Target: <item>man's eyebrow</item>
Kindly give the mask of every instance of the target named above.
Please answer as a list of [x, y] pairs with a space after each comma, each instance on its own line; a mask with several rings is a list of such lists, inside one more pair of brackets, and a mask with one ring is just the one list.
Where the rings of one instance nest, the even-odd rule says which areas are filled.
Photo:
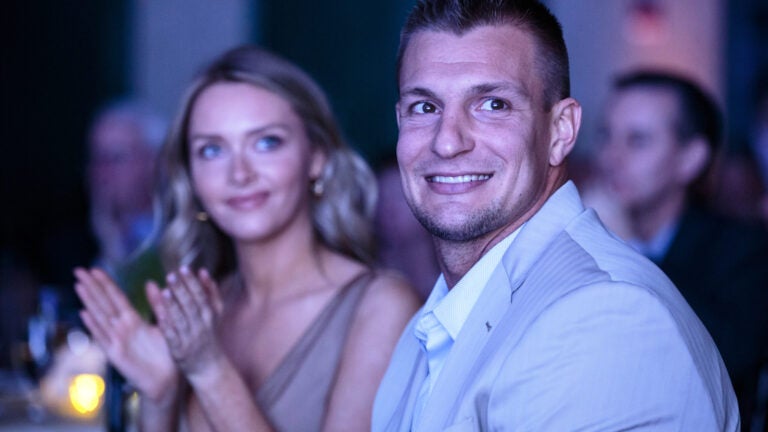
[[527, 100], [531, 99], [530, 93], [523, 87], [512, 83], [501, 81], [503, 82], [496, 82], [479, 84], [472, 87], [469, 91], [469, 95], [476, 96], [501, 91], [506, 91], [511, 92], [519, 97]]
[[[531, 100], [530, 93], [523, 87], [509, 82], [501, 81], [499, 82], [494, 82], [479, 84], [472, 87], [468, 90], [467, 94], [471, 96], [476, 96], [501, 91], [509, 92], [525, 100]], [[434, 99], [437, 98], [436, 94], [427, 88], [419, 87], [411, 87], [403, 90], [400, 94], [400, 98], [410, 97]]]
[[428, 98], [432, 99], [436, 97], [435, 93], [425, 88], [421, 87], [414, 87], [410, 88], [406, 88], [400, 92], [400, 98], [409, 97], [419, 97]]

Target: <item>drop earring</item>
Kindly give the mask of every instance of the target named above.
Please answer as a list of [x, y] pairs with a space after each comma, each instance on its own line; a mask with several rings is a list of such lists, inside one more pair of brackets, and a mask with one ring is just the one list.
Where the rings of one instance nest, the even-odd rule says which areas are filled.
[[324, 192], [324, 183], [321, 179], [317, 179], [312, 182], [311, 189], [313, 194], [318, 198], [322, 196]]

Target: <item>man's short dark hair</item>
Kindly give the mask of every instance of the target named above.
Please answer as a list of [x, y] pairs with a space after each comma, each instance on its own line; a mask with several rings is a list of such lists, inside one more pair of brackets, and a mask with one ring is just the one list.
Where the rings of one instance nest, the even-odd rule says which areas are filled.
[[419, 0], [410, 13], [401, 32], [397, 61], [397, 75], [398, 83], [404, 53], [413, 34], [422, 31], [445, 31], [460, 35], [479, 26], [507, 24], [517, 26], [531, 34], [537, 42], [536, 64], [543, 78], [545, 110], [549, 110], [553, 104], [570, 95], [569, 62], [561, 25], [549, 9], [537, 0]]
[[641, 88], [666, 90], [673, 94], [678, 102], [678, 116], [674, 125], [678, 137], [682, 142], [698, 137], [704, 138], [712, 151], [713, 156], [719, 146], [722, 130], [722, 122], [720, 112], [714, 99], [692, 80], [684, 76], [671, 72], [659, 70], [640, 70], [618, 76], [614, 82], [614, 90], [618, 91]]

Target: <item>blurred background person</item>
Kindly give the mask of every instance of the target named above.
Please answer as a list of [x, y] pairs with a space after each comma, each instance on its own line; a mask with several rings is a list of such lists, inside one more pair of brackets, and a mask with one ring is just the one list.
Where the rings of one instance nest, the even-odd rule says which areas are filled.
[[62, 315], [69, 321], [77, 321], [76, 311], [80, 306], [71, 288], [72, 267], [87, 265], [99, 265], [121, 280], [121, 285], [138, 301], [143, 302], [143, 280], [139, 285], [141, 289], [135, 290], [135, 277], [146, 278], [146, 273], [156, 274], [160, 264], [152, 247], [140, 248], [149, 239], [153, 229], [153, 189], [156, 157], [168, 128], [165, 119], [143, 102], [133, 98], [116, 98], [102, 105], [93, 112], [85, 132], [85, 161], [83, 185], [87, 194], [88, 223], [83, 226], [68, 224], [45, 239], [43, 249], [50, 269], [41, 289], [49, 290], [56, 299]]
[[138, 101], [125, 99], [113, 102], [103, 108], [96, 113], [88, 134], [88, 156], [87, 177], [90, 202], [90, 224], [98, 244], [98, 256], [95, 261], [99, 266], [111, 269], [122, 263], [148, 239], [153, 229], [153, 209], [152, 200], [156, 157], [166, 133], [166, 123], [160, 116]]
[[[76, 265], [98, 265], [108, 270], [120, 284], [136, 307], [146, 316], [148, 308], [143, 291], [143, 280], [163, 274], [154, 248], [145, 245], [153, 231], [153, 207], [152, 202], [156, 156], [166, 133], [166, 121], [159, 115], [139, 100], [124, 98], [112, 101], [96, 110], [88, 125], [85, 139], [86, 161], [84, 186], [88, 193], [89, 223], [87, 231], [70, 225], [46, 239], [45, 252], [56, 271], [52, 273], [54, 283], [32, 279], [35, 274], [19, 264], [20, 258], [10, 253], [3, 253], [3, 274], [1, 282], [3, 319], [0, 334], [4, 349], [10, 343], [8, 351], [15, 362], [23, 361], [31, 376], [40, 382], [47, 393], [53, 382], [62, 384], [66, 389], [71, 369], [62, 365], [85, 361], [67, 343], [74, 335], [82, 333], [77, 311], [81, 306], [71, 286], [64, 283], [64, 267], [69, 266], [67, 273]], [[123, 391], [121, 378], [110, 371], [108, 400], [122, 403]], [[19, 341], [26, 342], [27, 349], [19, 353]], [[104, 365], [103, 356], [98, 355], [94, 363]]]
[[379, 261], [383, 267], [399, 271], [406, 277], [415, 289], [421, 301], [426, 299], [440, 273], [431, 236], [414, 216], [404, 197], [399, 169], [396, 160], [388, 159], [377, 171], [379, 194], [375, 217], [375, 232], [378, 243]]
[[720, 140], [722, 123], [716, 103], [690, 79], [664, 71], [648, 70], [628, 73], [617, 78], [605, 108], [598, 149], [599, 181], [625, 218], [626, 240], [639, 251], [658, 264], [676, 285], [710, 332], [722, 355], [739, 399], [743, 427], [748, 430], [753, 410], [759, 371], [768, 342], [768, 234], [758, 225], [749, 225], [714, 213], [708, 206], [706, 183]]
[[162, 175], [158, 192], [164, 208], [160, 244], [169, 287], [161, 293], [156, 283], [146, 285], [159, 327], [141, 319], [112, 280], [103, 271], [78, 269], [76, 290], [86, 306], [82, 318], [111, 361], [141, 393], [141, 422], [145, 430], [212, 430], [336, 431], [369, 429], [374, 395], [400, 333], [419, 304], [405, 280], [374, 269], [372, 220], [375, 196], [375, 178], [365, 162], [345, 144], [323, 92], [299, 67], [256, 47], [243, 47], [224, 53], [198, 76], [187, 91], [162, 156]]
[[80, 263], [76, 265], [95, 265], [104, 269], [114, 277], [123, 290], [127, 293], [132, 303], [144, 317], [149, 317], [149, 308], [144, 292], [144, 284], [147, 280], [161, 278], [164, 274], [158, 252], [151, 239], [156, 224], [153, 201], [153, 189], [156, 178], [156, 160], [167, 131], [167, 121], [147, 104], [135, 98], [121, 98], [108, 103], [96, 112], [88, 132], [88, 152], [87, 181], [90, 211], [90, 227], [98, 246], [95, 258], [89, 263]]

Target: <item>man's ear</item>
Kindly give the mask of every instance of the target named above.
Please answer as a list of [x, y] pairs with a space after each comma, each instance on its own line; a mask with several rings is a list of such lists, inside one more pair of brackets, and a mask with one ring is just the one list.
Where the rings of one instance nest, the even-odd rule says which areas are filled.
[[686, 142], [680, 147], [678, 168], [677, 170], [678, 178], [685, 184], [689, 184], [699, 176], [705, 168], [712, 156], [710, 148], [706, 141], [703, 137], [694, 137]]
[[557, 102], [552, 108], [550, 112], [551, 118], [551, 137], [549, 153], [549, 162], [551, 166], [558, 166], [562, 164], [575, 145], [581, 121], [581, 105], [574, 99], [569, 97]]
[[398, 101], [395, 106], [395, 115], [398, 128], [399, 130], [400, 126], [400, 114], [399, 116], [400, 110], [400, 102]]

